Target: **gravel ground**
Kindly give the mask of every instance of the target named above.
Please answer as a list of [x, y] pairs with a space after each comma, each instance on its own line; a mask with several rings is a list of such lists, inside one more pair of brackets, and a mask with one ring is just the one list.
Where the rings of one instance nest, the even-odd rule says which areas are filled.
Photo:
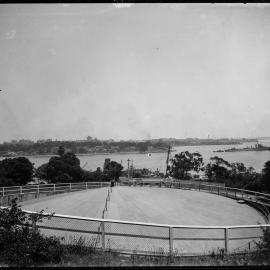
[[[147, 187], [134, 187], [118, 186], [113, 188], [105, 218], [111, 219], [166, 224], [208, 226], [243, 225], [265, 223], [263, 217], [254, 209], [244, 204], [239, 204], [234, 200], [213, 194], [189, 190]], [[60, 214], [100, 218], [104, 206], [108, 188], [103, 188], [62, 194], [33, 201], [28, 201], [21, 204], [23, 209], [38, 211], [42, 209]], [[131, 251], [169, 252], [169, 229], [164, 227], [145, 226], [105, 223], [105, 233], [122, 233], [143, 236], [163, 237], [166, 239], [153, 239], [141, 237], [131, 237], [106, 235], [106, 247]], [[224, 247], [224, 230], [207, 230], [178, 228], [173, 230], [173, 247], [175, 252], [182, 253], [207, 253]], [[55, 227], [73, 228], [92, 231], [96, 231], [100, 224], [92, 222], [79, 222], [54, 218], [42, 224]], [[229, 231], [229, 238], [234, 237], [255, 236], [261, 234], [261, 229], [238, 229]], [[250, 240], [229, 240], [229, 246], [231, 252], [246, 249]], [[46, 234], [70, 237], [74, 235], [78, 237], [82, 234], [69, 233], [58, 231], [43, 230]], [[222, 238], [219, 240], [190, 240], [190, 238]], [[97, 236], [89, 233], [82, 236], [98, 240]], [[96, 245], [101, 246], [100, 240]]]

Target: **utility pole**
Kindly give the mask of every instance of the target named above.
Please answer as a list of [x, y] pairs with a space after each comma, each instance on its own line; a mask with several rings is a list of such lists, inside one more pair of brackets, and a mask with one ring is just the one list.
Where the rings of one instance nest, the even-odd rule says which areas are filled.
[[129, 162], [132, 160], [128, 159], [127, 162], [128, 160], [128, 182], [130, 180], [129, 167]]
[[133, 178], [133, 160], [131, 160], [131, 178]]
[[166, 166], [165, 179], [168, 175], [168, 168], [169, 158], [171, 150], [171, 146], [169, 144], [167, 155], [166, 164]]

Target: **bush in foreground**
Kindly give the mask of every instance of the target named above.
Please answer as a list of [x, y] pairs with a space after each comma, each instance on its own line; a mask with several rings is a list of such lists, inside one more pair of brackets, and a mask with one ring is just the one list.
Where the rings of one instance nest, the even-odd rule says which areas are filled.
[[0, 209], [0, 254], [1, 262], [9, 265], [24, 266], [36, 265], [44, 263], [59, 263], [63, 253], [63, 249], [58, 238], [54, 237], [48, 237], [42, 236], [38, 230], [33, 230], [30, 225], [30, 218], [19, 208], [16, 199], [12, 200], [12, 205], [10, 209]]

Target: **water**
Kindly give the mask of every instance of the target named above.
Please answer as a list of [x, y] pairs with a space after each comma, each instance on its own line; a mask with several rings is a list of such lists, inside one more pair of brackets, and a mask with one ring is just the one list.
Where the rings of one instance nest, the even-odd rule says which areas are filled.
[[[177, 153], [184, 151], [194, 152], [197, 151], [202, 155], [205, 164], [209, 162], [210, 157], [218, 156], [230, 162], [240, 162], [244, 163], [246, 167], [252, 166], [257, 172], [261, 172], [262, 169], [266, 161], [270, 160], [270, 151], [257, 151], [229, 152], [212, 152], [215, 150], [232, 148], [233, 147], [237, 148], [241, 148], [249, 146], [254, 146], [254, 143], [247, 143], [239, 145], [216, 145], [194, 146], [185, 146], [175, 147], [176, 152], [172, 152], [171, 158]], [[154, 170], [158, 169], [159, 171], [164, 172], [166, 167], [166, 161], [167, 153], [165, 152], [163, 153], [151, 153], [151, 157], [147, 154], [116, 154], [118, 153], [103, 155], [77, 155], [81, 162], [81, 166], [88, 170], [96, 170], [97, 166], [103, 168], [105, 158], [109, 158], [122, 164], [125, 169], [127, 168], [127, 159], [133, 160], [133, 164], [135, 168], [148, 168]], [[36, 168], [41, 165], [48, 162], [50, 157], [48, 156], [27, 156], [30, 161], [34, 163]], [[266, 146], [270, 145], [270, 141], [261, 141], [261, 143]], [[1, 156], [0, 159], [4, 159]]]

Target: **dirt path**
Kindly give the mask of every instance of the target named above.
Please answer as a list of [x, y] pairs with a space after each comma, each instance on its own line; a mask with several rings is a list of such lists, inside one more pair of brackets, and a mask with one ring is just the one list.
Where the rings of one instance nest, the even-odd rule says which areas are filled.
[[109, 188], [105, 187], [104, 188], [92, 189], [87, 190], [79, 191], [51, 196], [41, 198], [34, 201], [26, 201], [21, 203], [22, 209], [34, 211], [39, 211], [43, 209], [47, 212], [54, 212], [57, 214], [80, 216], [97, 218], [101, 218], [102, 212], [104, 207], [108, 189]]

